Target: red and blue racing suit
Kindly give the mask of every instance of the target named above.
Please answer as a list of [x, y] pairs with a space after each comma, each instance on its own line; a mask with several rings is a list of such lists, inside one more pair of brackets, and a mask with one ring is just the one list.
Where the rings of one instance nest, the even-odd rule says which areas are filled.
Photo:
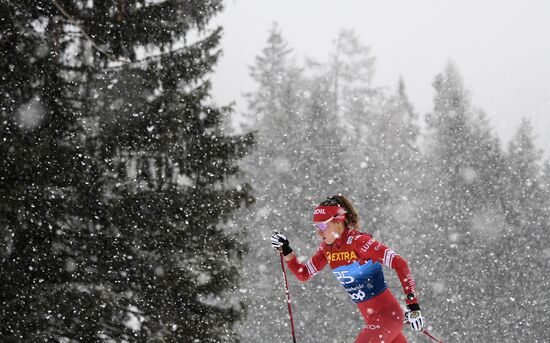
[[346, 228], [340, 237], [330, 245], [322, 242], [317, 252], [305, 264], [299, 263], [296, 257], [287, 262], [288, 267], [300, 281], [306, 281], [329, 264], [334, 275], [344, 287], [352, 299], [358, 306], [364, 318], [366, 324], [355, 341], [356, 343], [381, 342], [391, 342], [398, 343], [407, 342], [402, 332], [404, 314], [399, 304], [386, 285], [382, 268], [382, 264], [395, 270], [398, 276], [405, 294], [407, 304], [417, 303], [414, 280], [411, 274], [406, 261], [385, 245], [377, 241], [369, 234], [365, 234], [353, 229]]

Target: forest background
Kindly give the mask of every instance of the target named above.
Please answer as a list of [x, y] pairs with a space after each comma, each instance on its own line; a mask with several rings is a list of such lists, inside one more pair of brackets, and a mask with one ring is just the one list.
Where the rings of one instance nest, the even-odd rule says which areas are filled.
[[[4, 342], [34, 341], [231, 342], [288, 341], [290, 333], [278, 258], [268, 243], [274, 229], [283, 230], [302, 259], [313, 253], [318, 243], [311, 223], [311, 209], [326, 197], [340, 192], [350, 197], [360, 211], [362, 227], [408, 260], [419, 288], [422, 309], [431, 330], [452, 341], [542, 341], [549, 336], [547, 291], [549, 287], [550, 164], [535, 145], [532, 124], [524, 119], [507, 145], [499, 141], [482, 109], [474, 106], [457, 67], [451, 61], [433, 79], [433, 110], [420, 117], [407, 95], [406, 80], [398, 79], [390, 90], [372, 83], [376, 67], [373, 52], [354, 31], [344, 30], [335, 38], [332, 54], [298, 63], [280, 28], [274, 26], [250, 71], [257, 88], [248, 94], [244, 126], [236, 133], [230, 121], [235, 112], [230, 105], [219, 105], [212, 96], [210, 76], [220, 56], [221, 28], [207, 25], [223, 8], [221, 1], [68, 1], [0, 2], [0, 158], [0, 260], [0, 336]], [[298, 335], [301, 342], [352, 341], [362, 326], [360, 314], [328, 271], [306, 284], [290, 281]], [[398, 297], [402, 294], [390, 270], [387, 283]], [[407, 330], [411, 342], [422, 339]]]

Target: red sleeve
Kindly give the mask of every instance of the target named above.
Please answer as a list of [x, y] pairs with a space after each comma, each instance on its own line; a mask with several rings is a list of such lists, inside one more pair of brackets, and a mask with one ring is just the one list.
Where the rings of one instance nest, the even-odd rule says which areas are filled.
[[288, 261], [287, 264], [289, 268], [296, 277], [298, 279], [301, 281], [306, 281], [309, 279], [326, 266], [327, 262], [325, 257], [321, 248], [319, 248], [315, 254], [304, 264], [300, 263], [295, 255], [292, 260]]
[[398, 276], [404, 292], [406, 296], [406, 303], [409, 304], [417, 303], [416, 287], [414, 279], [410, 271], [406, 260], [385, 245], [375, 240], [372, 236], [367, 234], [359, 236], [355, 240], [355, 250], [359, 257], [365, 260], [371, 260], [379, 262], [386, 266], [394, 269]]

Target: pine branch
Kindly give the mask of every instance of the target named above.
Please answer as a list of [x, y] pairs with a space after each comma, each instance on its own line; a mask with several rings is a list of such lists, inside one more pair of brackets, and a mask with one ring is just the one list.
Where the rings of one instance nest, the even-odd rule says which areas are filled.
[[130, 63], [129, 59], [118, 58], [104, 50], [95, 43], [92, 37], [87, 34], [83, 28], [79, 25], [74, 17], [73, 17], [62, 8], [56, 0], [51, 0], [52, 4], [72, 23], [78, 28], [81, 32], [90, 42], [95, 49], [106, 56], [110, 60], [114, 62]]

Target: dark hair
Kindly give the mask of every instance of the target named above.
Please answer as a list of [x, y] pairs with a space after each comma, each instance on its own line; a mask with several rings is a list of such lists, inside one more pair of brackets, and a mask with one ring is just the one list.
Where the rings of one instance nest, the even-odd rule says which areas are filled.
[[355, 229], [359, 229], [359, 218], [357, 212], [349, 199], [342, 195], [338, 194], [328, 198], [319, 204], [322, 206], [339, 206], [345, 209], [347, 213], [344, 223], [346, 227], [350, 227]]

